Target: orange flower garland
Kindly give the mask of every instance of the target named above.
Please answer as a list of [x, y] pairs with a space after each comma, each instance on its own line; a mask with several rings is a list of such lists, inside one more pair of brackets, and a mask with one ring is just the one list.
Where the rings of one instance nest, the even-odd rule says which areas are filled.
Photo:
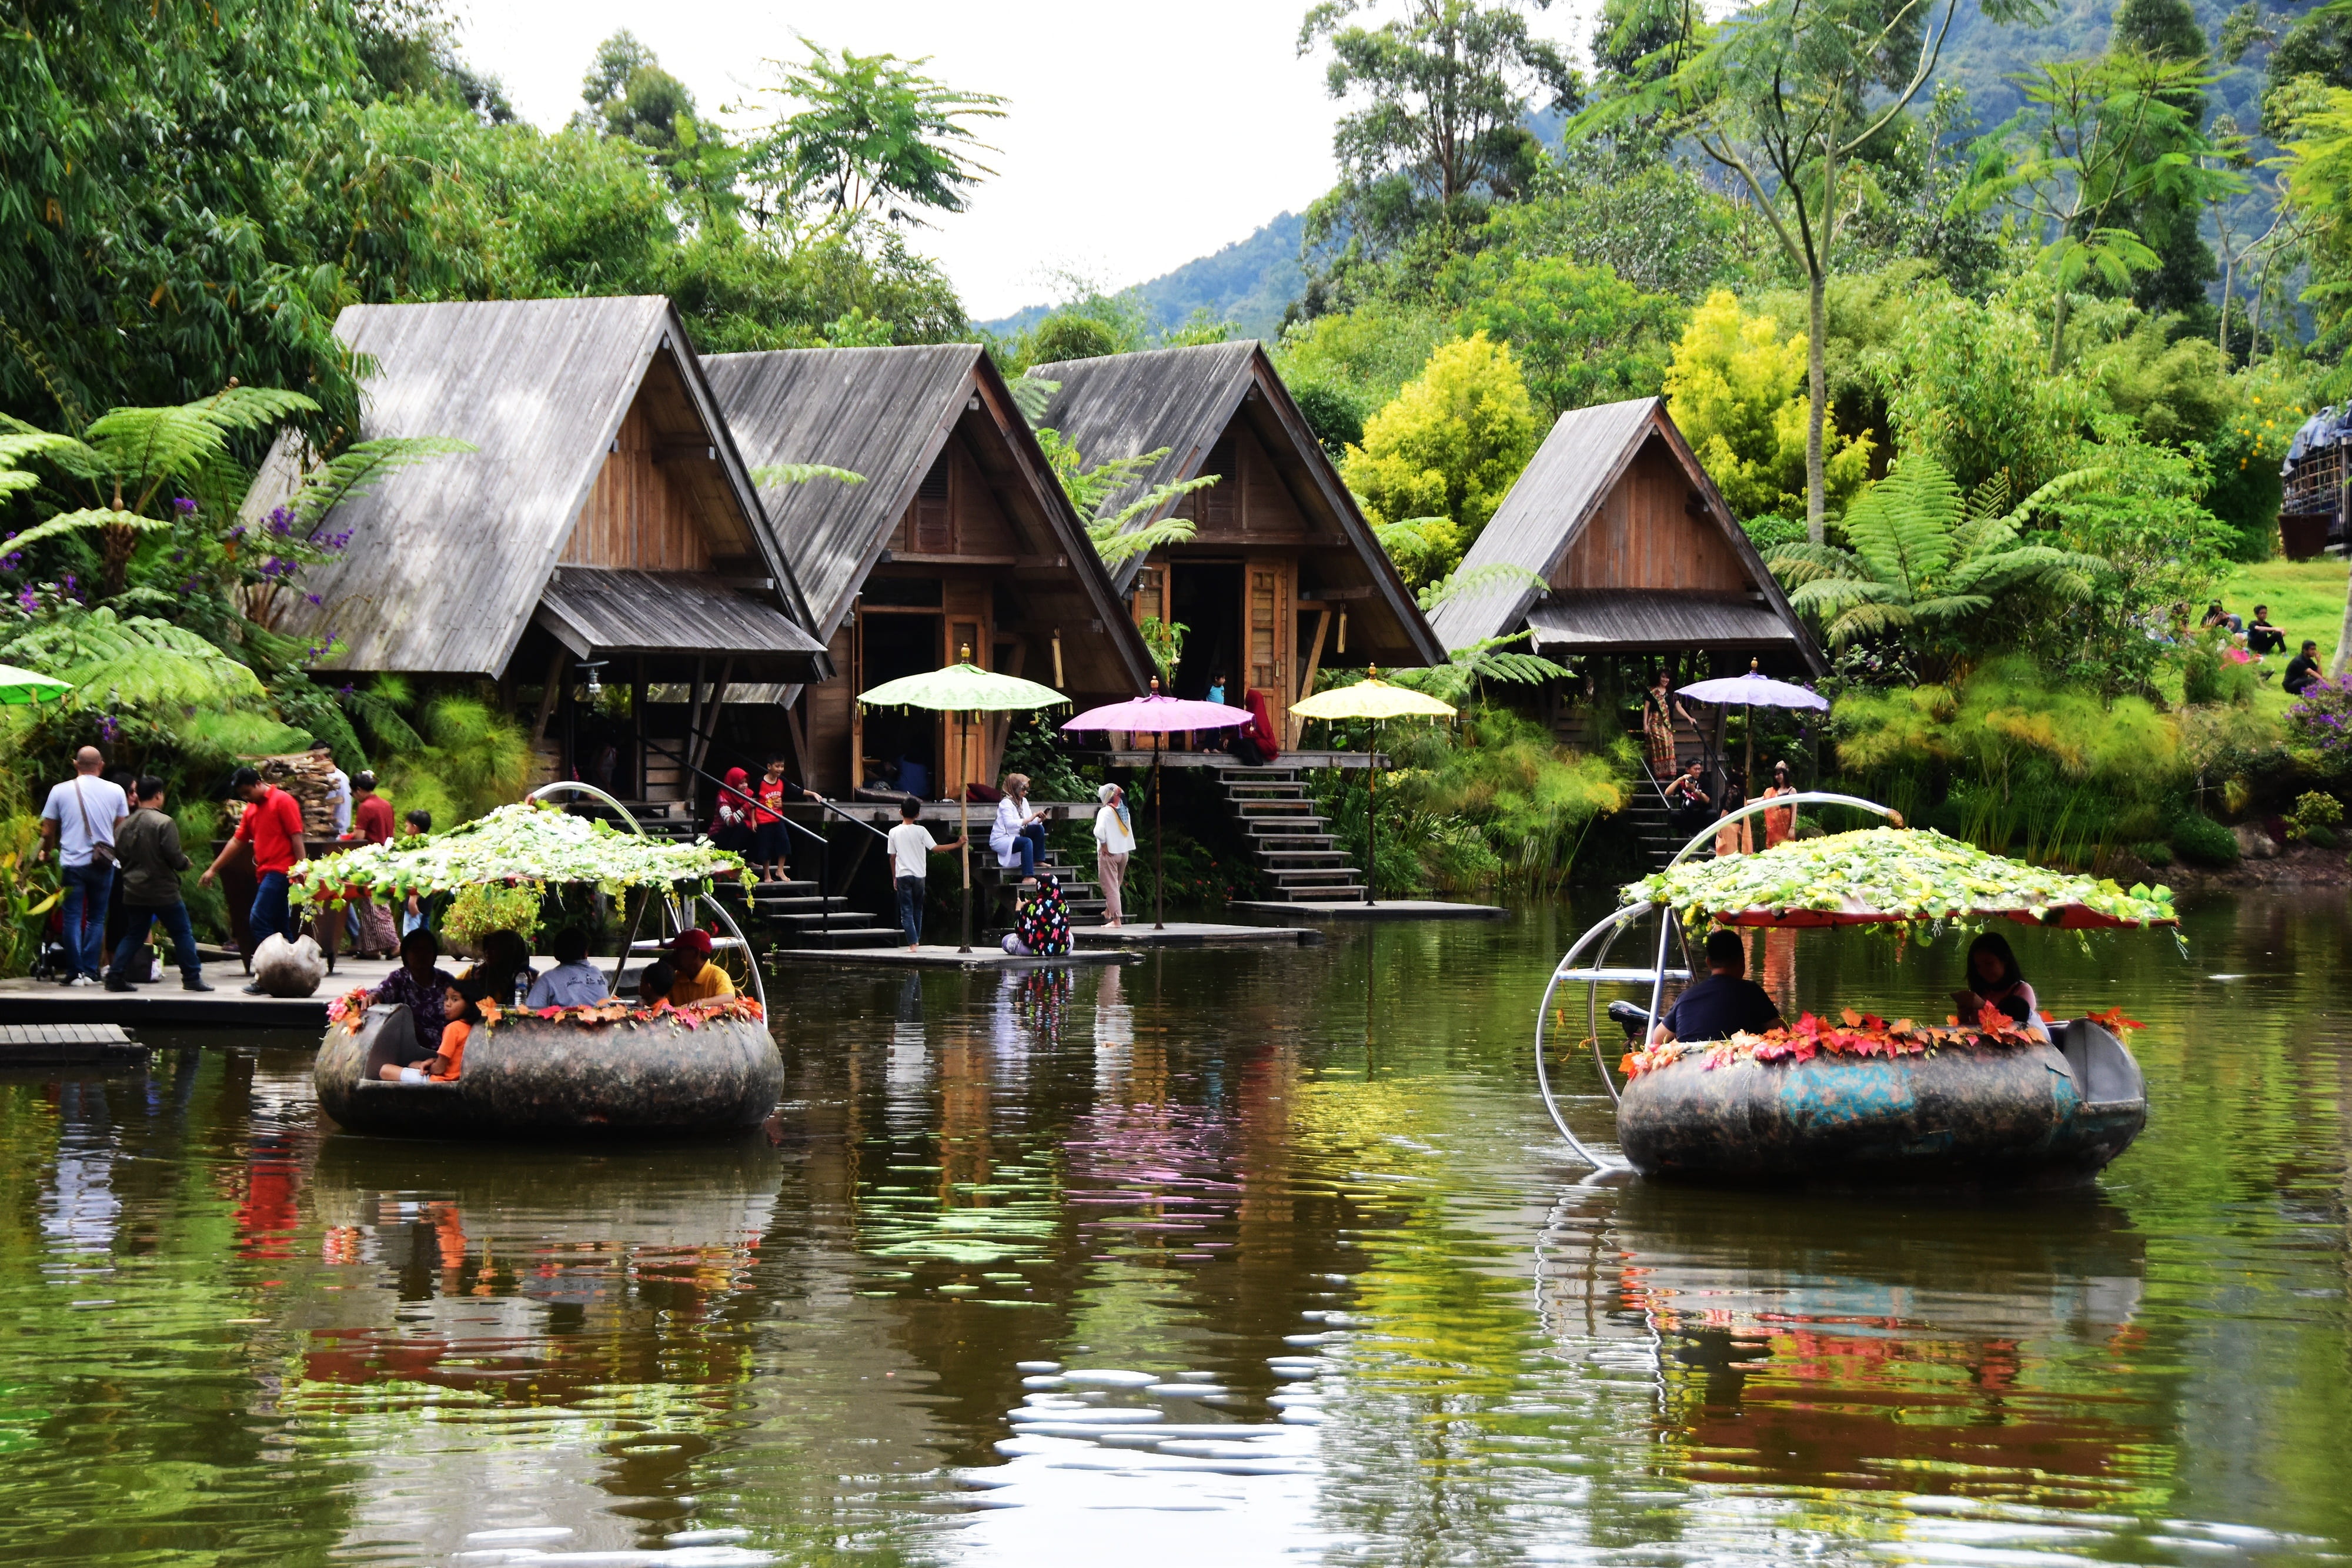
[[[1927, 1054], [1947, 1047], [1971, 1046], [1991, 1050], [2015, 1049], [2036, 1041], [2024, 1027], [2000, 1014], [1990, 1023], [1963, 1026], [1948, 1016], [1944, 1025], [1922, 1025], [1905, 1018], [1892, 1022], [1847, 1009], [1837, 1024], [1806, 1012], [1793, 1024], [1757, 1033], [1740, 1031], [1721, 1041], [1675, 1041], [1626, 1052], [1620, 1066], [1629, 1080], [1695, 1054], [1703, 1053], [1707, 1071], [1746, 1061], [1805, 1062], [1821, 1054], [1883, 1058]], [[2087, 1017], [2120, 1035], [2142, 1026], [2115, 1008]]]

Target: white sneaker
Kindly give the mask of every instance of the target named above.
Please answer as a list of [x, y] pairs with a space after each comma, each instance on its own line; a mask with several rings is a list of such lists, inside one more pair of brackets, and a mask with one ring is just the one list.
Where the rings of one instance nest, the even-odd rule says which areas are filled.
[[65, 984], [69, 988], [82, 988], [97, 986], [100, 982], [88, 975], [77, 974]]

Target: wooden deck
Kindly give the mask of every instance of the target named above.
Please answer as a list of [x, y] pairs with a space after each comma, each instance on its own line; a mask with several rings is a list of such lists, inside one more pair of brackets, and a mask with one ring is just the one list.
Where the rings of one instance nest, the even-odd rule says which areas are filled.
[[147, 1061], [150, 1051], [116, 1023], [0, 1024], [0, 1068], [71, 1065], [141, 1065]]
[[1228, 907], [1260, 914], [1273, 914], [1337, 921], [1409, 921], [1501, 919], [1509, 912], [1502, 906], [1416, 899], [1381, 900], [1370, 904], [1358, 899], [1290, 902], [1236, 901]]

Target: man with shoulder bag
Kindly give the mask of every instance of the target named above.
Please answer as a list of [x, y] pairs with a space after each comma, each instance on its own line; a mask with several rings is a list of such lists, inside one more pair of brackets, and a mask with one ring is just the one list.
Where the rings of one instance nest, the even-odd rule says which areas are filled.
[[76, 777], [53, 787], [44, 805], [41, 821], [42, 846], [34, 852], [37, 861], [54, 848], [58, 853], [63, 894], [62, 921], [68, 973], [65, 985], [91, 988], [100, 984], [106, 921], [117, 857], [116, 836], [130, 810], [123, 789], [99, 775], [104, 760], [96, 747], [85, 747], [75, 753]]
[[132, 990], [132, 961], [137, 947], [144, 944], [154, 921], [160, 920], [172, 938], [185, 990], [209, 991], [215, 988], [205, 980], [187, 908], [182, 897], [179, 875], [194, 863], [183, 849], [176, 822], [162, 810], [165, 787], [161, 778], [144, 777], [136, 781], [137, 805], [118, 836], [119, 862], [123, 880], [124, 929], [105, 983], [110, 992]]

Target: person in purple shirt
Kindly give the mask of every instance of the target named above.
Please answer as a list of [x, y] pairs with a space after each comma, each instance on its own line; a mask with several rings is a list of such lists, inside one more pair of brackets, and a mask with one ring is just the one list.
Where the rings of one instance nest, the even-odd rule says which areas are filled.
[[373, 991], [372, 1000], [379, 1004], [404, 1004], [409, 1009], [420, 1052], [428, 1055], [437, 1050], [443, 1030], [446, 989], [456, 983], [454, 977], [437, 967], [439, 949], [436, 935], [421, 927], [404, 936], [400, 946], [401, 966]]

